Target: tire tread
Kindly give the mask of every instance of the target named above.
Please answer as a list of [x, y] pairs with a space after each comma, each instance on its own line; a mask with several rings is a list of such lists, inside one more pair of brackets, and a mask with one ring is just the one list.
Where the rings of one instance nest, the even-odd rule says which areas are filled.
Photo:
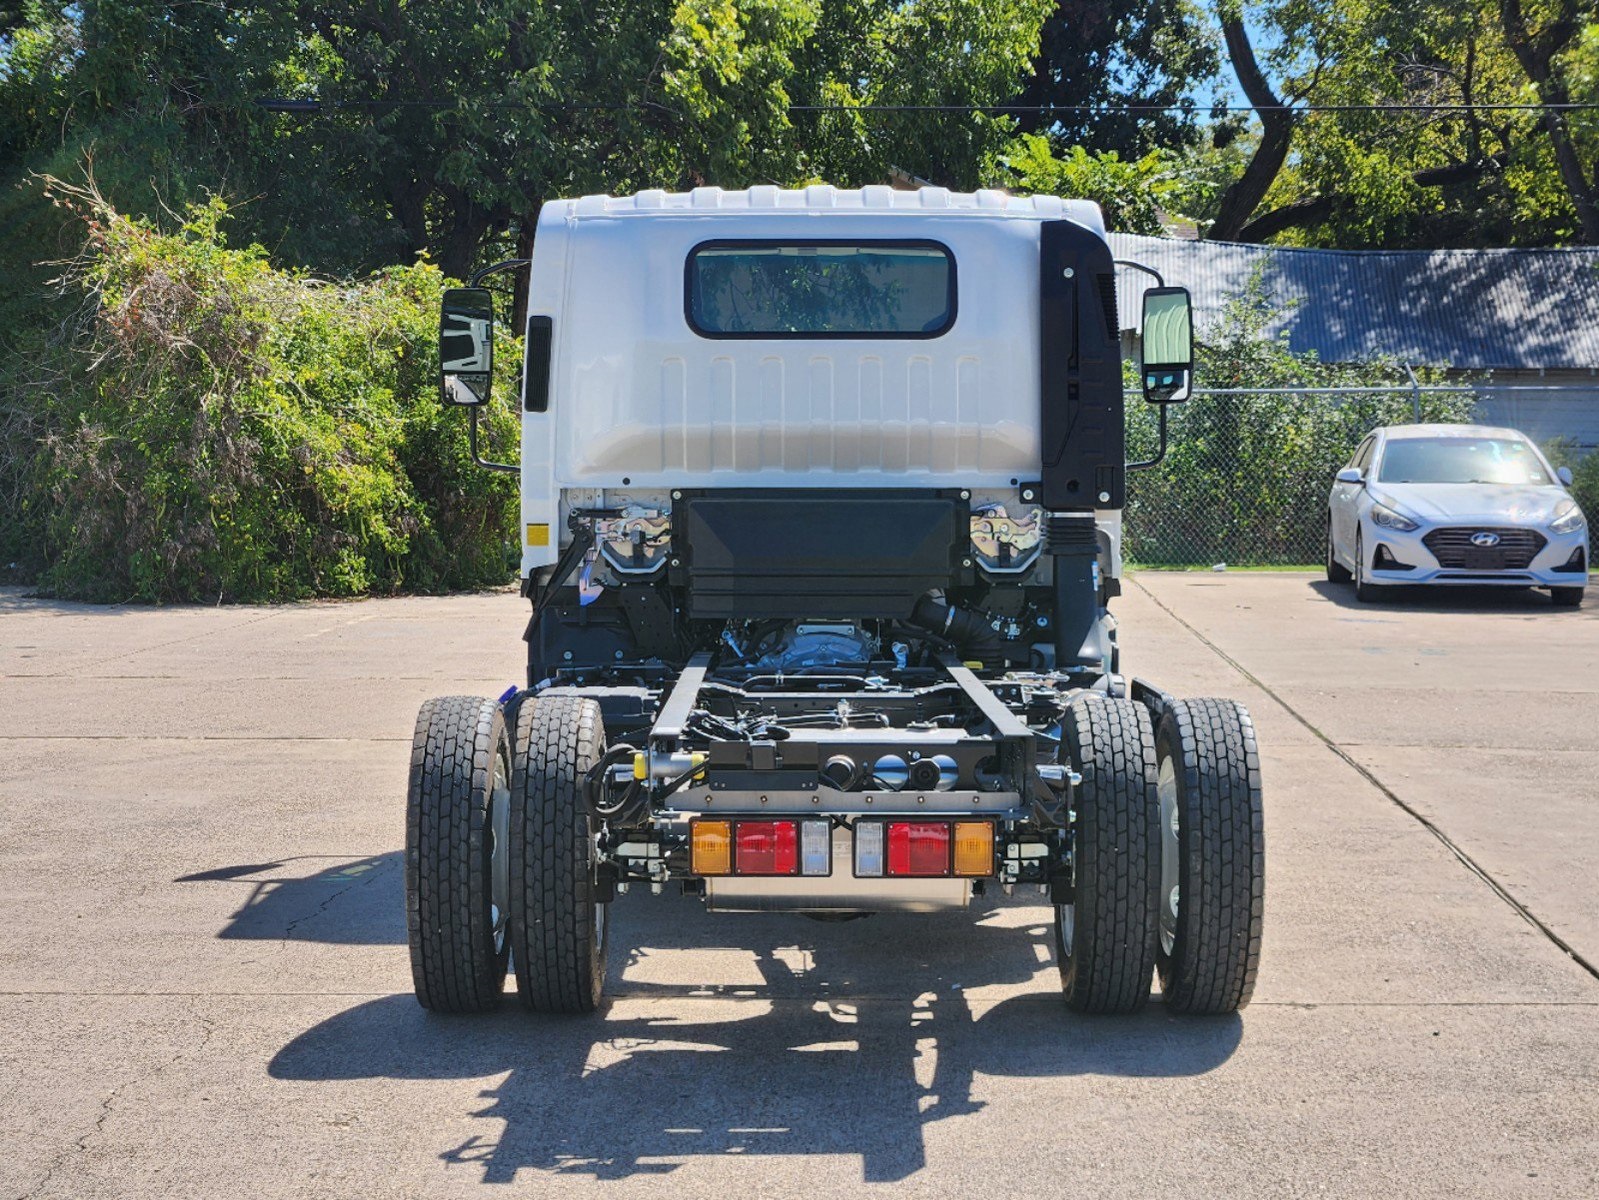
[[1171, 956], [1160, 955], [1159, 972], [1167, 1005], [1181, 1012], [1212, 1014], [1230, 1013], [1249, 1003], [1258, 973], [1264, 910], [1264, 842], [1260, 761], [1252, 718], [1242, 704], [1221, 698], [1177, 701], [1162, 721], [1162, 753], [1185, 746], [1178, 786], [1179, 820], [1183, 830], [1177, 933]]
[[1086, 697], [1071, 704], [1065, 723], [1066, 748], [1084, 779], [1075, 796], [1077, 816], [1074, 829], [1075, 883], [1074, 950], [1070, 961], [1059, 961], [1067, 1005], [1085, 1013], [1134, 1013], [1149, 1000], [1157, 937], [1160, 851], [1153, 729], [1148, 709], [1132, 700]]
[[419, 1004], [433, 1011], [457, 1013], [488, 1011], [499, 1005], [506, 971], [506, 949], [496, 950], [487, 915], [490, 903], [488, 803], [493, 759], [506, 735], [497, 704], [479, 697], [449, 696], [429, 699], [421, 707], [414, 732], [408, 783], [405, 873], [407, 933], [414, 987]]
[[601, 710], [593, 700], [574, 696], [546, 696], [524, 703], [519, 713], [511, 812], [511, 924], [518, 991], [524, 1005], [536, 1012], [580, 1013], [593, 1011], [599, 1003], [604, 975], [604, 946], [596, 939], [591, 827], [581, 788], [582, 776], [603, 756], [605, 741]]

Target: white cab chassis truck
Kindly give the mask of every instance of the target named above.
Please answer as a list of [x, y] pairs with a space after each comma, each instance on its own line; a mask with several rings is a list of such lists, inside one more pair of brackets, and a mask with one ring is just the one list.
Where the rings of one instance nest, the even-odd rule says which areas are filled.
[[[960, 908], [1020, 888], [1051, 904], [1065, 1002], [1081, 1012], [1131, 1013], [1145, 1004], [1157, 973], [1164, 1002], [1181, 1012], [1232, 1012], [1250, 998], [1261, 940], [1263, 845], [1258, 751], [1249, 714], [1231, 700], [1180, 700], [1123, 673], [1108, 604], [1118, 595], [1126, 462], [1116, 272], [1097, 206], [1058, 198], [821, 187], [583, 197], [543, 206], [526, 290], [520, 465], [487, 464], [520, 474], [528, 685], [496, 700], [451, 696], [425, 703], [415, 728], [408, 800], [407, 913], [416, 996], [428, 1009], [475, 1012], [498, 1004], [510, 962], [523, 1003], [537, 1011], [590, 1012], [602, 1001], [611, 905], [622, 895], [681, 889], [717, 912], [786, 911], [827, 919]], [[448, 292], [440, 332], [444, 398], [471, 411], [489, 401], [494, 303], [487, 289]], [[1158, 286], [1144, 292], [1144, 394], [1153, 403], [1182, 401], [1190, 394], [1191, 315], [1186, 291]]]

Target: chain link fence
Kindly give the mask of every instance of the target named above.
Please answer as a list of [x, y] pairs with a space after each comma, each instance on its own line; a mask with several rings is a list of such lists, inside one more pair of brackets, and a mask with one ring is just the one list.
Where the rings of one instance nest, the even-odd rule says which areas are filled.
[[[1390, 387], [1197, 389], [1190, 403], [1168, 406], [1165, 456], [1154, 466], [1129, 472], [1123, 550], [1127, 563], [1151, 567], [1320, 565], [1325, 551], [1327, 501], [1332, 479], [1366, 433], [1377, 426], [1416, 422], [1507, 424], [1521, 429], [1549, 449], [1558, 466], [1579, 463], [1578, 498], [1592, 514], [1599, 508], [1599, 454], [1589, 454], [1599, 420], [1599, 396], [1587, 389], [1511, 386], [1399, 386]], [[1159, 410], [1130, 396], [1127, 411], [1129, 461], [1155, 459], [1160, 445]]]

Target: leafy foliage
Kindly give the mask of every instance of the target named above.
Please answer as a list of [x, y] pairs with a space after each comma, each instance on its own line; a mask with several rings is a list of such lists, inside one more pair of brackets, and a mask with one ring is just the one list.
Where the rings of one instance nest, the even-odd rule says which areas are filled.
[[[471, 466], [462, 422], [443, 410], [436, 398], [437, 311], [444, 276], [428, 265], [392, 269], [356, 286], [273, 269], [261, 247], [230, 248], [221, 233], [229, 212], [219, 200], [189, 209], [181, 226], [170, 234], [116, 212], [92, 189], [52, 183], [51, 191], [88, 229], [85, 251], [67, 266], [60, 285], [77, 303], [72, 318], [10, 361], [1, 379], [0, 490], [16, 501], [6, 554], [57, 594], [100, 600], [254, 600], [468, 587], [504, 581], [514, 546], [514, 484]], [[490, 411], [491, 440], [514, 441], [514, 419], [503, 405]], [[514, 363], [517, 349], [508, 343], [500, 359]]]
[[1013, 189], [1021, 192], [1082, 198], [1097, 202], [1103, 211], [1107, 228], [1115, 231], [1159, 236], [1163, 230], [1162, 200], [1175, 191], [1174, 182], [1165, 154], [1155, 150], [1134, 161], [1124, 161], [1116, 151], [1093, 154], [1076, 145], [1063, 157], [1055, 156], [1046, 137], [1023, 133], [999, 159], [998, 168]]
[[[1018, 97], [1020, 103], [1065, 109], [1049, 116], [1021, 116], [1020, 125], [1026, 133], [1047, 133], [1056, 149], [1083, 147], [1137, 158], [1152, 148], [1187, 146], [1197, 142], [1203, 106], [1194, 96], [1215, 77], [1220, 67], [1217, 41], [1204, 7], [1186, 0], [1106, 3], [1102, 0], [1057, 0], [1040, 29], [1040, 48]], [[1123, 106], [1175, 106], [1176, 111], [1115, 111]]]
[[[1534, 245], [1599, 239], [1599, 215], [1583, 224], [1581, 199], [1599, 173], [1599, 120], [1585, 111], [1562, 116], [1493, 106], [1597, 100], [1588, 49], [1599, 36], [1599, 18], [1575, 0], [1478, 0], [1464, 5], [1436, 0], [1375, 4], [1367, 0], [1280, 0], [1246, 8], [1230, 1], [1217, 7], [1229, 25], [1234, 65], [1254, 101], [1323, 107], [1308, 116], [1271, 118], [1280, 128], [1251, 141], [1256, 178], [1266, 184], [1255, 203], [1229, 208], [1225, 196], [1203, 217], [1217, 217], [1217, 237], [1368, 248]], [[1256, 64], [1252, 58], [1251, 37], [1265, 47]], [[1240, 189], [1250, 173], [1242, 170], [1234, 179]]]

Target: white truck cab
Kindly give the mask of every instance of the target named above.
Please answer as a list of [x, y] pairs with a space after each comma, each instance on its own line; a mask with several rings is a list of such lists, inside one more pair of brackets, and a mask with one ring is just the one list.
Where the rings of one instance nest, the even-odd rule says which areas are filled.
[[[1258, 954], [1261, 862], [1258, 761], [1248, 714], [1231, 701], [1179, 701], [1122, 673], [1107, 604], [1118, 592], [1126, 466], [1116, 270], [1096, 205], [1050, 197], [816, 186], [587, 197], [544, 205], [526, 295], [520, 472], [523, 594], [530, 600], [527, 688], [493, 701], [460, 697], [428, 702], [417, 727], [410, 796], [409, 911], [418, 997], [431, 1008], [479, 1008], [495, 1003], [510, 958], [524, 1002], [537, 1009], [592, 1009], [603, 989], [609, 905], [631, 889], [683, 888], [719, 912], [790, 910], [828, 918], [960, 907], [1022, 886], [1052, 904], [1065, 998], [1080, 1010], [1131, 1011], [1144, 1003], [1157, 967], [1168, 1003], [1189, 1011], [1228, 1011], [1247, 1001]], [[472, 411], [490, 401], [493, 298], [476, 288], [447, 292], [440, 333], [444, 396]], [[1190, 390], [1192, 335], [1187, 293], [1160, 286], [1145, 293], [1143, 385], [1153, 403], [1182, 401]]]

